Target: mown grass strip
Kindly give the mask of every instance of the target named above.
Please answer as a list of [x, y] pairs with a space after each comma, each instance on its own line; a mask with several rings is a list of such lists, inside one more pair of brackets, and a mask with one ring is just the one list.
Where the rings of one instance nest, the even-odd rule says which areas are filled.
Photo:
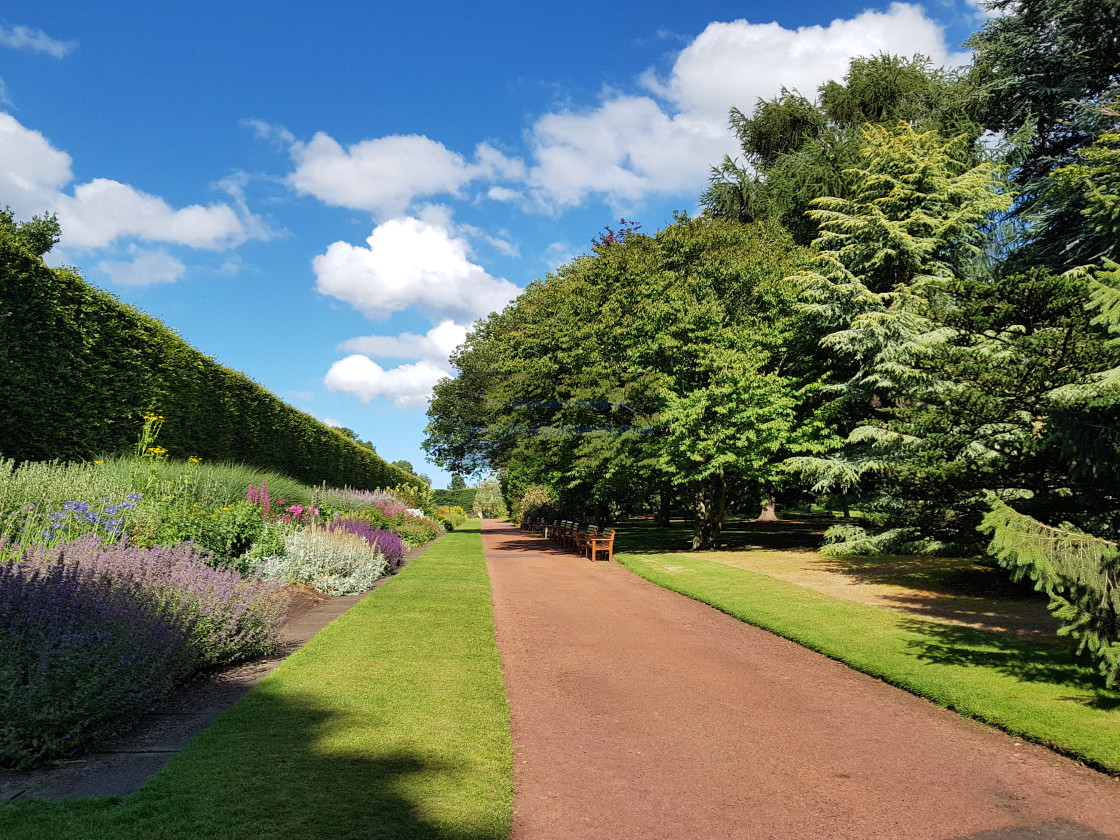
[[647, 580], [701, 602], [966, 715], [994, 724], [1017, 736], [1046, 745], [1105, 771], [1120, 774], [1120, 695], [1104, 690], [1101, 677], [1066, 647], [1021, 641], [978, 630], [911, 618], [883, 608], [840, 600], [778, 579], [683, 554], [622, 554], [617, 556], [622, 564]]
[[160, 838], [164, 840], [243, 839], [338, 840], [342, 838], [422, 838], [426, 840], [505, 840], [510, 830], [512, 802], [512, 756], [508, 712], [491, 614], [490, 588], [476, 520], [445, 536], [376, 592], [329, 626], [266, 678], [133, 797], [62, 802], [15, 802], [0, 806], [0, 836], [8, 840]]

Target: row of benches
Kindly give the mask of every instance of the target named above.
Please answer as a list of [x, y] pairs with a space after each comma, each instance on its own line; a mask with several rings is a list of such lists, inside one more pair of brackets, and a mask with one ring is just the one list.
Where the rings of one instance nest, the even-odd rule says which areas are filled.
[[600, 534], [598, 526], [590, 526], [585, 529], [575, 522], [558, 520], [550, 522], [543, 519], [524, 522], [521, 526], [536, 534], [543, 536], [564, 547], [569, 548], [584, 554], [588, 560], [598, 560], [604, 553], [607, 561], [612, 561], [615, 530], [611, 528]]

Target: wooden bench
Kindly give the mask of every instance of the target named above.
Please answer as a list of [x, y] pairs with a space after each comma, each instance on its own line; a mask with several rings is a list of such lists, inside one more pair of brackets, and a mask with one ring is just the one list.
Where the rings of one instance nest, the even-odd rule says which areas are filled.
[[586, 554], [586, 548], [588, 539], [598, 537], [598, 526], [588, 526], [586, 531], [577, 529], [574, 535], [574, 547], [580, 554]]
[[610, 529], [601, 536], [589, 537], [586, 544], [586, 555], [588, 559], [594, 561], [598, 559], [598, 555], [604, 552], [606, 553], [606, 560], [609, 561], [613, 559], [613, 546], [616, 533], [614, 529]]

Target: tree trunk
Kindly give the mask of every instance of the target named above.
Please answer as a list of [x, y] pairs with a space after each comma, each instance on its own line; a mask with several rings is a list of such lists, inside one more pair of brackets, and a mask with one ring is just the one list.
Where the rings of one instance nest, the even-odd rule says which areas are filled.
[[778, 517], [776, 511], [776, 500], [772, 489], [771, 489], [759, 515], [758, 521], [778, 521]]
[[715, 550], [718, 546], [718, 540], [721, 532], [726, 502], [726, 487], [721, 478], [713, 478], [696, 484], [695, 522], [692, 543], [692, 550]]
[[670, 526], [670, 511], [672, 499], [672, 492], [667, 488], [663, 488], [659, 494], [659, 502], [656, 519], [657, 527], [666, 528]]

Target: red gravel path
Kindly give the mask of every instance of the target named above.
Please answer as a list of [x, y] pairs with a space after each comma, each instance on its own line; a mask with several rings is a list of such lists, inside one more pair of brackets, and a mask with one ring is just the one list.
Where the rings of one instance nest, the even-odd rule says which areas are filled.
[[492, 584], [496, 627], [512, 713], [515, 754], [515, 810], [512, 840], [715, 840], [720, 837], [753, 840], [1027, 840], [1096, 840], [1120, 837], [1120, 782], [965, 719], [782, 639], [640, 579], [616, 563], [593, 563], [498, 521], [486, 521], [482, 537]]

